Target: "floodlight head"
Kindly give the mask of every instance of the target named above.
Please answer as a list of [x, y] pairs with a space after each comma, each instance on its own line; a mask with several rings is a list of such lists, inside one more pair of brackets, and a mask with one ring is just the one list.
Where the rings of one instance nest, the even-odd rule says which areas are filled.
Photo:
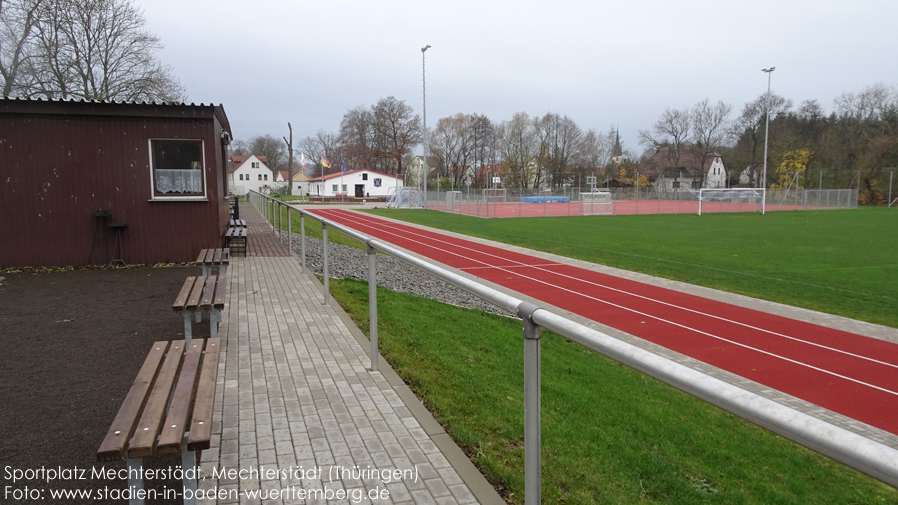
[[426, 51], [428, 49], [432, 47], [429, 45], [427, 45], [421, 49], [422, 53]]
[[775, 67], [771, 67], [768, 69], [762, 69], [763, 72], [769, 73], [774, 71], [775, 69]]

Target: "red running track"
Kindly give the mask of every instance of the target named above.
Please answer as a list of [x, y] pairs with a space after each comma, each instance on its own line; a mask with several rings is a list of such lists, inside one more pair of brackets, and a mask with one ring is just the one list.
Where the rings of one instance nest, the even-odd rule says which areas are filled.
[[898, 345], [884, 341], [815, 325], [551, 261], [412, 227], [345, 210], [321, 209], [314, 213], [439, 262], [657, 344], [886, 431], [898, 435]]

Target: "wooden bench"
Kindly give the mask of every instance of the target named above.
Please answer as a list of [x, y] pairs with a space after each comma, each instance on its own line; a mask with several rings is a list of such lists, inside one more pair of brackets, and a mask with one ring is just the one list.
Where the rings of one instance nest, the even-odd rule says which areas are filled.
[[[156, 455], [181, 453], [184, 491], [195, 497], [199, 461], [195, 452], [210, 448], [212, 432], [214, 403], [220, 356], [220, 338], [195, 339], [189, 343], [182, 340], [155, 342], [97, 452], [97, 462], [111, 462], [125, 458], [129, 477], [128, 486], [134, 492], [130, 504], [144, 503], [142, 471], [143, 457]], [[185, 503], [195, 503], [195, 499], [190, 501], [185, 495]]]
[[208, 277], [211, 273], [212, 268], [216, 267], [220, 276], [226, 275], [226, 271], [229, 264], [229, 258], [230, 254], [228, 249], [202, 249], [195, 263], [202, 268], [203, 276]]
[[183, 313], [184, 319], [184, 339], [189, 343], [192, 338], [192, 319], [196, 317], [196, 322], [201, 322], [203, 311], [210, 311], [210, 332], [212, 338], [217, 338], [218, 324], [221, 320], [221, 311], [224, 307], [226, 288], [226, 278], [222, 275], [209, 275], [208, 277], [198, 276], [191, 276], [186, 279], [172, 307], [174, 311]]
[[245, 220], [241, 219], [231, 219], [229, 223], [230, 228], [239, 227], [246, 228], [247, 224]]
[[225, 241], [231, 253], [240, 251], [246, 254], [247, 246], [247, 227], [230, 227], [225, 234]]

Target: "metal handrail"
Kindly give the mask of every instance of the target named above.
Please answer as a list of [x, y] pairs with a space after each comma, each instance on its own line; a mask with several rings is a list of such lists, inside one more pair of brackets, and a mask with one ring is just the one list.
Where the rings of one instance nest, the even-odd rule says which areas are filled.
[[369, 256], [369, 305], [371, 312], [371, 368], [376, 371], [377, 355], [376, 312], [376, 282], [373, 255], [379, 252], [395, 257], [444, 281], [520, 316], [523, 322], [525, 376], [525, 503], [541, 503], [540, 370], [540, 328], [546, 328], [568, 339], [676, 388], [890, 485], [898, 489], [898, 450], [806, 414], [647, 351], [522, 300], [423, 260], [382, 241], [318, 215], [308, 209], [301, 209], [255, 192], [253, 204], [262, 207], [266, 199], [292, 210], [300, 213], [303, 246], [301, 261], [305, 269], [304, 224], [303, 218], [307, 216], [322, 223], [324, 244], [324, 273], [323, 303], [328, 304], [327, 228], [331, 227], [366, 244]]

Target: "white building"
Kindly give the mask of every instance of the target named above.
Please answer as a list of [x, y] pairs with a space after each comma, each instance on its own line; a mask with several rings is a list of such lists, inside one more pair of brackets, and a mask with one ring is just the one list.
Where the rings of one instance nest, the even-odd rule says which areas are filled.
[[238, 195], [245, 195], [251, 190], [264, 194], [268, 194], [277, 186], [275, 176], [266, 164], [267, 160], [265, 156], [257, 156], [253, 154], [247, 155], [232, 155], [228, 174], [229, 192]]
[[341, 197], [362, 199], [367, 198], [382, 198], [388, 196], [392, 188], [400, 187], [404, 185], [402, 180], [392, 176], [366, 169], [349, 171], [345, 173], [337, 173], [308, 180], [310, 197], [321, 197], [328, 198]]

